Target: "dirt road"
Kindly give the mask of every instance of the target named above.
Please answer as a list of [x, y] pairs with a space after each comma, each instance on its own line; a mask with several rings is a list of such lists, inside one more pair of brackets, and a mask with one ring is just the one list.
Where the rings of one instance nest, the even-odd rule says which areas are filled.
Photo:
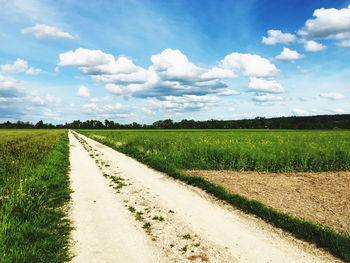
[[72, 252], [75, 256], [73, 262], [85, 263], [90, 262], [280, 262], [341, 262], [328, 254], [304, 242], [300, 241], [252, 216], [246, 215], [219, 201], [200, 190], [174, 180], [112, 149], [81, 135], [77, 135], [79, 140], [70, 132], [71, 187], [74, 192], [72, 198], [71, 218], [75, 229], [72, 234], [73, 243]]

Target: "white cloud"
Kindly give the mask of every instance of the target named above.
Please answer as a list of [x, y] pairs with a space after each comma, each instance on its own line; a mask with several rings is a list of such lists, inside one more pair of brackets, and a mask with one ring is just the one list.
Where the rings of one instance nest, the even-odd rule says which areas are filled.
[[59, 67], [55, 67], [54, 72], [58, 73], [59, 71]]
[[93, 116], [97, 116], [107, 118], [125, 118], [134, 116], [136, 115], [130, 111], [134, 109], [134, 106], [122, 105], [118, 103], [117, 103], [113, 105], [111, 104], [107, 104], [102, 106], [98, 105], [95, 103], [87, 103], [89, 104], [84, 104], [82, 107], [83, 112]]
[[89, 89], [85, 86], [83, 85], [79, 87], [77, 94], [77, 96], [82, 97], [89, 97], [90, 95]]
[[301, 73], [309, 73], [310, 71], [310, 70], [302, 68], [298, 65], [297, 68]]
[[63, 100], [62, 99], [62, 98], [50, 95], [43, 96], [34, 91], [35, 92], [32, 92], [30, 96], [31, 100], [31, 102], [41, 105], [54, 104], [61, 104]]
[[327, 48], [325, 45], [318, 43], [315, 41], [311, 40], [309, 41], [305, 41], [304, 47], [306, 51], [312, 52], [316, 52], [321, 51]]
[[40, 69], [32, 67], [30, 67], [26, 72], [26, 74], [31, 75], [35, 75], [43, 73], [44, 71]]
[[39, 96], [35, 96], [33, 97], [32, 97], [31, 101], [34, 103], [42, 105], [46, 104], [45, 103], [45, 102], [44, 98], [43, 98]]
[[17, 58], [17, 60], [12, 64], [1, 65], [0, 67], [1, 69], [1, 73], [6, 74], [15, 74], [20, 73], [26, 71], [28, 67], [28, 63], [26, 61], [19, 58]]
[[337, 45], [343, 47], [350, 47], [350, 40], [343, 40], [339, 42], [338, 41]]
[[65, 53], [61, 53], [59, 56], [60, 60], [58, 65], [61, 66], [73, 66], [86, 67], [90, 67], [107, 64], [112, 61], [114, 61], [114, 59], [113, 55], [104, 53], [100, 50], [92, 50], [80, 48], [76, 49], [78, 50], [73, 51], [69, 51]]
[[345, 95], [339, 93], [335, 93], [329, 92], [331, 93], [322, 93], [318, 96], [331, 100], [335, 100], [344, 99], [346, 98]]
[[306, 111], [302, 109], [294, 108], [292, 111], [293, 114], [300, 115], [307, 115], [310, 114]]
[[62, 31], [62, 30], [56, 27], [44, 25], [45, 24], [36, 24], [35, 26], [22, 29], [21, 32], [23, 34], [31, 34], [35, 36], [35, 37], [39, 39], [62, 38], [74, 39], [76, 37], [73, 37], [70, 33]]
[[284, 99], [280, 96], [273, 95], [269, 94], [265, 94], [263, 95], [257, 95], [253, 97], [253, 100], [257, 102], [265, 102], [276, 101], [280, 101]]
[[237, 110], [235, 108], [231, 107], [227, 109], [229, 110], [227, 111], [232, 111], [230, 112]]
[[263, 58], [260, 56], [247, 53], [233, 53], [226, 56], [221, 62], [222, 68], [231, 70], [234, 72], [243, 71], [244, 76], [253, 77], [267, 77], [276, 75], [278, 72], [274, 64], [273, 64], [267, 59]]
[[130, 95], [136, 97], [161, 97], [167, 95], [179, 96], [188, 95], [196, 95], [200, 96], [210, 94], [234, 95], [236, 92], [228, 89], [226, 84], [219, 79], [232, 78], [237, 77], [232, 70], [220, 67], [215, 67], [208, 69], [199, 67], [190, 62], [187, 57], [178, 50], [166, 49], [159, 54], [151, 56], [152, 65], [147, 69], [134, 65], [131, 59], [124, 56], [119, 56], [117, 60], [110, 54], [105, 53], [100, 50], [91, 50], [79, 48], [79, 49], [60, 54], [59, 66], [77, 66], [82, 73], [90, 76], [97, 81], [104, 82], [106, 89], [117, 95]]
[[332, 8], [328, 9], [322, 8], [315, 10], [313, 14], [313, 18], [307, 20], [304, 27], [297, 33], [306, 39], [336, 38], [342, 38], [346, 36], [350, 31], [350, 4], [347, 8], [339, 9]]
[[2, 95], [1, 93], [7, 93], [11, 91], [16, 92], [21, 91], [22, 89], [22, 83], [19, 81], [11, 77], [6, 76], [0, 75], [0, 95]]
[[207, 79], [216, 79], [221, 78], [219, 79], [232, 78], [236, 78], [237, 76], [235, 73], [230, 70], [226, 69], [224, 69], [217, 67], [213, 67], [213, 68], [203, 74], [202, 73], [202, 78]]
[[151, 112], [156, 112], [162, 110], [171, 113], [179, 112], [194, 111], [206, 110], [212, 107], [217, 105], [220, 101], [218, 97], [212, 96], [207, 96], [185, 95], [180, 97], [178, 96], [165, 96], [162, 100], [156, 99], [152, 99], [148, 100], [144, 108], [149, 110]]
[[301, 54], [300, 54], [296, 51], [292, 50], [288, 48], [284, 47], [282, 53], [278, 55], [275, 58], [275, 59], [283, 61], [292, 61], [303, 58], [305, 56]]
[[222, 88], [224, 89], [219, 89], [217, 95], [224, 96], [239, 95], [240, 93], [231, 89], [227, 88]]
[[335, 113], [342, 114], [347, 112], [345, 110], [340, 108], [337, 108], [332, 111]]
[[104, 102], [112, 100], [112, 97], [110, 96], [106, 96], [102, 98], [91, 98], [90, 101], [94, 103]]
[[265, 37], [265, 35], [262, 39], [262, 43], [266, 44], [267, 45], [274, 45], [278, 43], [287, 44], [291, 43], [296, 41], [296, 36], [292, 34], [288, 33], [282, 33], [282, 31], [280, 30], [274, 30], [270, 29], [272, 30], [268, 30], [268, 37]]
[[250, 80], [248, 87], [248, 91], [251, 92], [257, 92], [262, 93], [260, 92], [267, 93], [283, 93], [284, 91], [284, 89], [280, 83], [276, 82], [276, 80], [272, 79], [267, 79], [252, 77]]

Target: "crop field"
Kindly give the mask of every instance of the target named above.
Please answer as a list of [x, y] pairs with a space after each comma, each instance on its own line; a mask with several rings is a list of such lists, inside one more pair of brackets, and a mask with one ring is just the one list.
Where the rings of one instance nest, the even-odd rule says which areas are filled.
[[69, 154], [67, 132], [63, 130], [0, 130], [0, 262], [61, 262], [68, 259], [67, 252], [67, 240], [70, 229], [64, 213], [59, 208], [69, 200], [68, 181], [67, 175], [69, 163], [68, 158]]
[[315, 172], [326, 171], [341, 171], [350, 169], [350, 131], [326, 131], [254, 130], [157, 130], [130, 131], [121, 130], [80, 130], [81, 133], [126, 152], [131, 148], [135, 148], [146, 155], [161, 161], [165, 161], [171, 166], [181, 169], [229, 170], [263, 171], [276, 172], [299, 171], [311, 171]]

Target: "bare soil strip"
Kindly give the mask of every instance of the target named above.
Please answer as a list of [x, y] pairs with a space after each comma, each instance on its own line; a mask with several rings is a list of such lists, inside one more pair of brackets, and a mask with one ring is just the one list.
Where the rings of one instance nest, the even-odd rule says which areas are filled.
[[213, 183], [218, 184], [223, 186], [232, 193], [239, 194], [247, 198], [257, 200], [277, 210], [326, 226], [330, 227], [340, 233], [350, 233], [350, 172], [295, 173], [270, 173], [227, 171], [217, 171], [189, 170], [184, 172], [189, 175], [202, 177]]
[[[252, 216], [246, 215], [218, 201], [201, 190], [185, 185], [149, 168], [129, 157], [79, 134], [80, 140], [86, 151], [70, 133], [71, 147], [72, 185], [74, 192], [72, 218], [76, 227], [73, 238], [76, 243], [73, 249], [77, 256], [75, 262], [131, 262], [341, 262], [329, 254], [311, 245], [296, 239]], [[86, 260], [91, 256], [96, 256], [94, 260]]]

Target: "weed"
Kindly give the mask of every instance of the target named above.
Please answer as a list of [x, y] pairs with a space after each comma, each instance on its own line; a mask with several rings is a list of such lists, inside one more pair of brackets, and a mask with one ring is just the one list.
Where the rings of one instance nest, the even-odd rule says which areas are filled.
[[186, 234], [182, 235], [182, 238], [187, 240], [192, 238], [190, 234]]
[[133, 206], [129, 206], [128, 209], [129, 211], [133, 213], [137, 211], [136, 210]]
[[141, 212], [136, 212], [135, 217], [136, 220], [139, 221], [143, 221], [144, 219], [142, 215], [144, 214]]
[[187, 252], [188, 248], [188, 245], [185, 245], [185, 246], [180, 249], [184, 252]]

